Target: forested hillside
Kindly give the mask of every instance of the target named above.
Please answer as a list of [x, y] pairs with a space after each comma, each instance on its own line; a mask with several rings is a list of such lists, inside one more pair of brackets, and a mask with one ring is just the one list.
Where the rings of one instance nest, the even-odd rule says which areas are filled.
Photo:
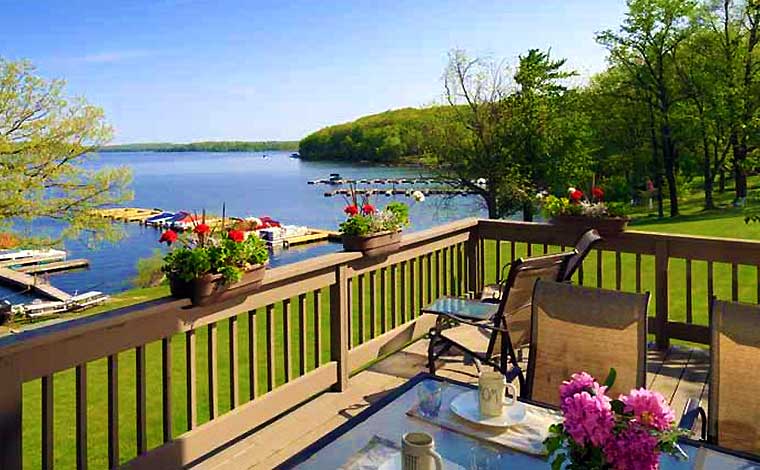
[[167, 152], [253, 152], [269, 150], [280, 150], [289, 151], [298, 149], [298, 141], [207, 141], [182, 144], [164, 143], [143, 143], [112, 145], [106, 146], [100, 149], [101, 152], [133, 152], [144, 151]]

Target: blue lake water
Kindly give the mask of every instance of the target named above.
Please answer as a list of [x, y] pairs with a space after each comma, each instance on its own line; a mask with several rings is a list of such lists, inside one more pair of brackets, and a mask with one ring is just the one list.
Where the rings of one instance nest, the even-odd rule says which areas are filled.
[[[390, 178], [423, 176], [419, 169], [352, 165], [329, 162], [306, 162], [288, 157], [290, 152], [266, 152], [267, 158], [263, 158], [264, 153], [176, 153], [132, 152], [102, 154], [92, 165], [96, 167], [109, 166], [127, 166], [132, 169], [134, 198], [127, 206], [172, 210], [203, 211], [219, 214], [224, 203], [229, 216], [270, 216], [285, 224], [304, 225], [317, 228], [335, 229], [342, 220], [345, 201], [342, 197], [324, 197], [324, 192], [336, 187], [324, 185], [307, 185], [308, 181], [328, 177], [331, 172], [349, 178]], [[131, 288], [131, 280], [136, 274], [137, 259], [151, 255], [156, 248], [163, 248], [156, 242], [161, 232], [136, 224], [120, 224], [125, 234], [117, 243], [105, 243], [94, 247], [82, 240], [70, 240], [65, 243], [69, 258], [88, 258], [91, 263], [89, 269], [49, 275], [51, 284], [68, 292], [94, 290], [115, 293]], [[479, 201], [471, 196], [450, 197], [430, 196], [421, 204], [403, 196], [389, 197], [382, 195], [374, 198], [380, 206], [394, 198], [409, 203], [412, 225], [408, 231], [419, 230], [464, 217], [487, 215]], [[270, 264], [276, 266], [343, 249], [340, 244], [327, 242], [275, 251]], [[0, 287], [0, 295], [14, 303], [23, 301], [26, 295]]]

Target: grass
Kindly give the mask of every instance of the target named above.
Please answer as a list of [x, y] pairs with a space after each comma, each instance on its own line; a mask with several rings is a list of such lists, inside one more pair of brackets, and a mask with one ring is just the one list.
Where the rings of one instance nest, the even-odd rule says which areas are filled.
[[[728, 206], [729, 195], [717, 195], [721, 209], [702, 212], [700, 196], [687, 196], [682, 203], [682, 215], [675, 219], [659, 219], [640, 211], [636, 213], [631, 229], [639, 230], [760, 240], [760, 224], [745, 225], [741, 210]], [[95, 469], [107, 467], [107, 428], [106, 359], [88, 363], [88, 467]], [[54, 413], [55, 465], [59, 468], [75, 467], [74, 412], [74, 370], [54, 374]], [[135, 352], [127, 351], [119, 354], [119, 425], [121, 462], [128, 461], [136, 455], [135, 442]], [[246, 313], [237, 317], [241, 404], [249, 398], [247, 372], [250, 359], [247, 346], [250, 335], [255, 334], [258, 373], [257, 396], [267, 391], [266, 314], [262, 308], [256, 314], [256, 331], [249, 332]], [[155, 342], [146, 346], [148, 448], [162, 444], [161, 361], [161, 343]], [[40, 380], [25, 383], [23, 411], [24, 468], [40, 468], [41, 430], [41, 395]], [[185, 335], [177, 335], [172, 338], [172, 359], [173, 435], [178, 436], [187, 429], [185, 394]], [[321, 323], [322, 349], [317, 359], [314, 350], [313, 295], [307, 295], [306, 350], [307, 371], [328, 360], [330, 343], [329, 292], [324, 288], [321, 298], [322, 319]], [[197, 396], [199, 424], [209, 420], [207, 328], [196, 331]], [[218, 362], [219, 412], [223, 413], [231, 408], [229, 382], [230, 367], [228, 322], [218, 323]], [[671, 320], [684, 321], [686, 308], [685, 265], [684, 260], [672, 260], [670, 267], [670, 288], [669, 303]], [[693, 323], [707, 324], [707, 304], [706, 263], [694, 262], [692, 267], [693, 285]], [[95, 314], [164, 296], [168, 293], [166, 287], [133, 290], [115, 295], [108, 304], [88, 312]], [[283, 304], [279, 301], [275, 306], [276, 386], [285, 382]], [[740, 300], [756, 302], [758, 281], [756, 267], [740, 266]], [[292, 377], [297, 376], [300, 350], [298, 299], [291, 299]], [[730, 265], [715, 263], [715, 294], [722, 298], [730, 298]], [[634, 255], [622, 254], [622, 289], [634, 292]], [[615, 253], [605, 253], [602, 259], [604, 276], [600, 285], [615, 288]], [[642, 289], [654, 292], [654, 258], [645, 255], [642, 260]], [[486, 241], [486, 282], [493, 282], [497, 274], [495, 241]], [[353, 282], [352, 344], [359, 344], [358, 282]], [[586, 285], [596, 286], [597, 257], [592, 254], [584, 265], [584, 280]], [[376, 334], [382, 333], [380, 299], [378, 294]], [[501, 263], [509, 261], [509, 243], [502, 243]], [[369, 279], [365, 283], [365, 313], [369, 311]], [[364, 317], [363, 329], [366, 338], [371, 330], [368, 313]], [[516, 248], [517, 256], [527, 256], [527, 245], [519, 244]], [[534, 244], [532, 254], [542, 253], [542, 247]], [[386, 328], [390, 328], [390, 318], [386, 318]], [[410, 305], [407, 291], [406, 306]]]

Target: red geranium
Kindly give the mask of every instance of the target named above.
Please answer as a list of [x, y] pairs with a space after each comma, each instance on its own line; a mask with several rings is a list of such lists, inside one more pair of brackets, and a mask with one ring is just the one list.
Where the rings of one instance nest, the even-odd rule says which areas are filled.
[[602, 200], [604, 196], [604, 192], [602, 188], [598, 187], [593, 187], [595, 188], [592, 188], [592, 196], [598, 200]]
[[229, 238], [235, 242], [239, 243], [244, 241], [245, 237], [245, 233], [242, 231], [233, 229], [228, 232], [228, 234]]
[[170, 229], [163, 232], [159, 240], [159, 243], [165, 242], [169, 245], [170, 245], [178, 240], [178, 234], [174, 231]]
[[584, 194], [581, 190], [576, 189], [576, 190], [570, 193], [570, 197], [572, 201], [577, 203], [578, 202], [583, 198]]
[[194, 231], [196, 234], [200, 235], [204, 235], [210, 233], [211, 229], [210, 228], [207, 224], [203, 223], [202, 223], [195, 226]]
[[356, 215], [359, 211], [357, 206], [355, 205], [347, 205], [344, 209], [344, 211], [347, 215], [352, 216]]
[[362, 208], [362, 212], [366, 215], [373, 214], [375, 211], [376, 210], [374, 206], [368, 203], [366, 204], [364, 204]]

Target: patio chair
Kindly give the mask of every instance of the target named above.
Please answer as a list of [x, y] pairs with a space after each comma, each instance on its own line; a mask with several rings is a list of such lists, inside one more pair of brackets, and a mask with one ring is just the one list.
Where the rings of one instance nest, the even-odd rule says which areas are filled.
[[536, 283], [532, 303], [532, 332], [527, 374], [525, 398], [552, 405], [559, 405], [559, 386], [575, 372], [585, 371], [601, 381], [606, 378], [611, 368], [616, 369], [617, 377], [609, 396], [616, 396], [633, 388], [645, 386], [646, 362], [646, 328], [649, 294], [638, 294], [576, 286], [566, 283], [549, 282], [541, 280]]
[[[537, 279], [557, 280], [562, 273], [567, 261], [575, 254], [574, 250], [569, 252], [515, 260], [512, 264], [505, 283], [505, 293], [498, 306], [485, 304], [477, 300], [449, 299], [445, 298], [438, 300], [422, 311], [438, 315], [436, 325], [429, 331], [428, 364], [431, 375], [435, 373], [435, 361], [452, 347], [458, 349], [475, 360], [476, 367], [480, 368], [480, 363], [489, 365], [502, 372], [510, 382], [517, 378], [523, 383], [524, 375], [519, 367], [514, 351], [515, 347], [522, 347], [530, 343], [530, 310], [533, 288]], [[466, 346], [460, 335], [451, 334], [443, 329], [451, 323], [471, 325], [488, 334], [488, 344], [484, 352], [476, 352]], [[461, 309], [449, 312], [435, 306], [452, 302]]]
[[[572, 277], [582, 264], [586, 257], [595, 245], [603, 239], [595, 229], [590, 229], [582, 234], [575, 243], [575, 248], [576, 252], [568, 261], [561, 276], [558, 281], [570, 281]], [[481, 301], [487, 302], [498, 303], [504, 290], [504, 271], [511, 265], [507, 264], [502, 268], [502, 272], [500, 277], [501, 281], [495, 284], [489, 284], [484, 287], [481, 293]]]
[[760, 311], [760, 305], [754, 305], [714, 300], [711, 309], [711, 364], [709, 393], [708, 436], [710, 441], [720, 446], [739, 451], [760, 454], [760, 401], [757, 394], [760, 389]]

